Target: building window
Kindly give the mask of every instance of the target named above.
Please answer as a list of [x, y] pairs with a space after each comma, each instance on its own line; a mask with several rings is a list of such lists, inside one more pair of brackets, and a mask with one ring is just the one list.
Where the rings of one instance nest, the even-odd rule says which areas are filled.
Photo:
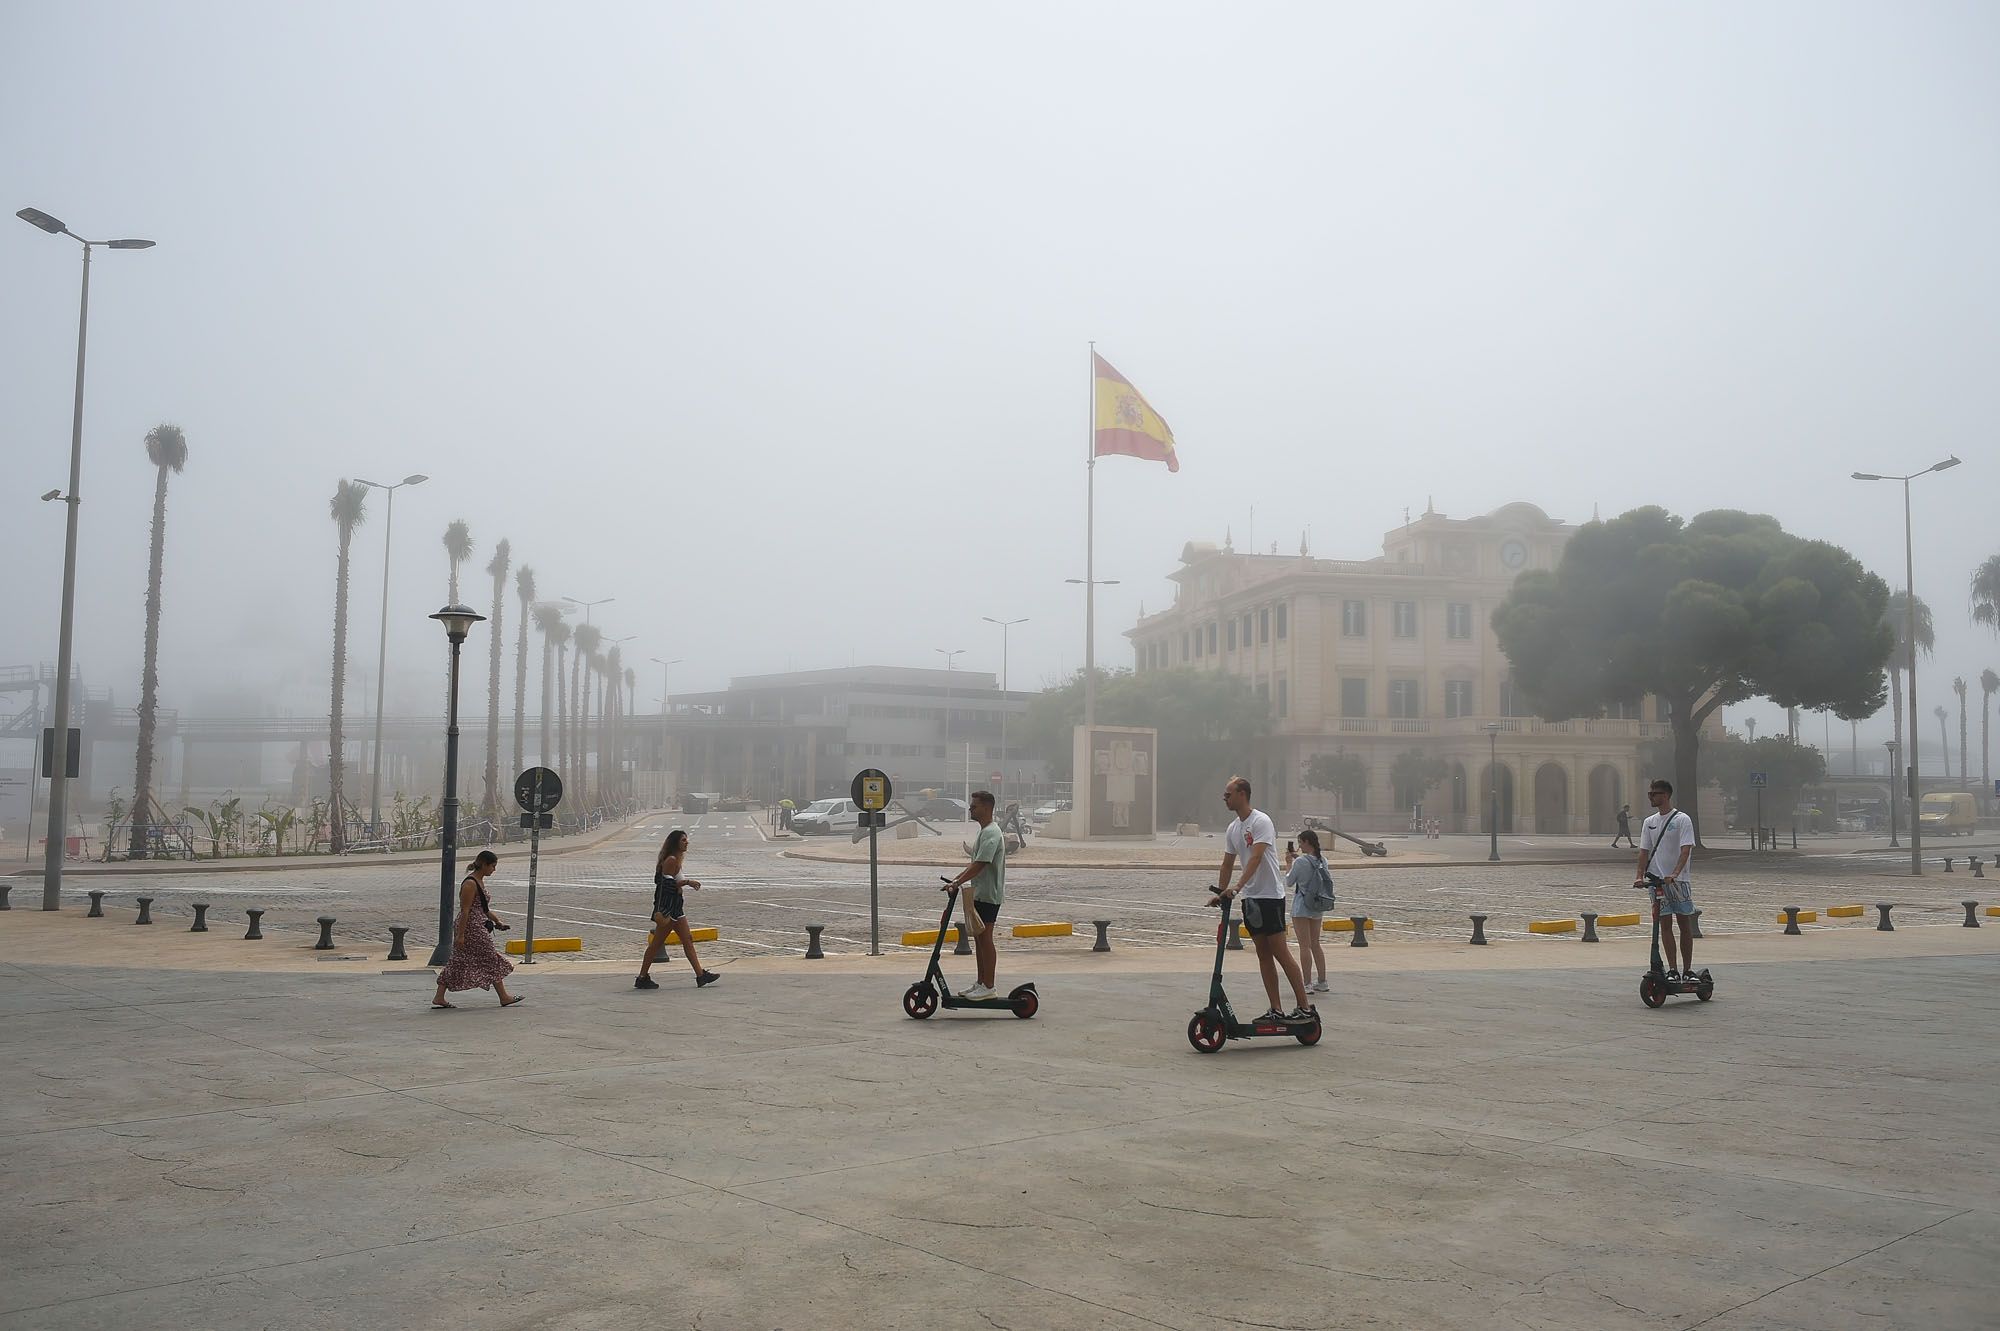
[[1342, 678], [1341, 683], [1341, 715], [1348, 717], [1362, 717], [1367, 715], [1368, 684], [1366, 678]]
[[1415, 638], [1417, 634], [1417, 607], [1414, 601], [1398, 601], [1393, 604], [1394, 619], [1393, 624], [1393, 635], [1398, 638]]
[[1288, 606], [1281, 602], [1276, 608], [1276, 638], [1281, 641], [1287, 639], [1288, 627]]
[[1191, 660], [1190, 635], [1184, 632], [1182, 637], [1181, 648], [1181, 659], [1184, 663]]
[[1260, 701], [1268, 708], [1269, 702], [1269, 686], [1267, 681], [1259, 680], [1255, 686], [1257, 695]]
[[1271, 636], [1271, 616], [1269, 608], [1259, 610], [1259, 643], [1269, 643]]
[[1230, 651], [1236, 650], [1237, 642], [1236, 624], [1233, 618], [1226, 627], [1226, 649]]
[[1217, 624], [1211, 623], [1207, 628], [1207, 637], [1206, 641], [1207, 653], [1212, 656], [1217, 650]]
[[1243, 644], [1246, 649], [1250, 647], [1252, 642], [1253, 615], [1246, 611], [1242, 618], [1242, 638]]
[[1277, 681], [1278, 714], [1281, 719], [1288, 716], [1289, 707], [1288, 690], [1288, 679], [1280, 676]]
[[1506, 717], [1516, 717], [1525, 715], [1522, 709], [1524, 700], [1520, 698], [1511, 677], [1503, 677], [1499, 684], [1500, 715]]
[[1447, 718], [1467, 717], [1473, 714], [1472, 694], [1472, 680], [1446, 680], [1445, 685], [1445, 714]]
[[1394, 679], [1389, 683], [1389, 715], [1393, 718], [1418, 718], [1421, 713], [1420, 681], [1413, 679]]
[[1466, 640], [1472, 639], [1472, 608], [1470, 604], [1460, 603], [1450, 603], [1447, 607], [1447, 635], [1449, 639]]
[[1357, 600], [1345, 600], [1342, 607], [1342, 637], [1362, 637], [1366, 635], [1367, 618], [1365, 601]]

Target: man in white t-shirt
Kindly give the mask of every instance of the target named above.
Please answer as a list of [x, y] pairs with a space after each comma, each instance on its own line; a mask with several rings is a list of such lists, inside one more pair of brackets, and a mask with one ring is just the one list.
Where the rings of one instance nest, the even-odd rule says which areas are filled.
[[[1263, 1019], [1309, 1021], [1312, 1013], [1302, 974], [1290, 950], [1285, 931], [1284, 891], [1277, 869], [1275, 826], [1267, 815], [1252, 807], [1250, 782], [1234, 776], [1225, 787], [1224, 801], [1235, 819], [1228, 828], [1214, 904], [1242, 895], [1242, 918], [1253, 939], [1270, 1008]], [[1281, 1010], [1277, 972], [1281, 967], [1297, 998], [1297, 1007], [1288, 1015]], [[1231, 886], [1231, 873], [1239, 857], [1245, 857], [1241, 877]]]
[[[1661, 891], [1662, 936], [1666, 949], [1669, 979], [1695, 975], [1692, 957], [1693, 928], [1695, 912], [1687, 870], [1696, 836], [1689, 815], [1672, 807], [1673, 786], [1667, 781], [1658, 778], [1651, 783], [1647, 797], [1654, 810], [1642, 823], [1639, 846], [1637, 887], [1645, 887], [1648, 873], [1663, 879]], [[1678, 921], [1679, 949], [1672, 924]]]

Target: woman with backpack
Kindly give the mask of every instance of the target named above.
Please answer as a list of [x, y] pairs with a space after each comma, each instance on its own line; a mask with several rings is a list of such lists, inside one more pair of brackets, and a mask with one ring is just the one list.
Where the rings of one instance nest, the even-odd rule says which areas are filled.
[[1336, 903], [1329, 869], [1325, 863], [1316, 832], [1308, 828], [1299, 832], [1296, 839], [1301, 852], [1287, 858], [1287, 882], [1290, 889], [1292, 926], [1299, 945], [1300, 965], [1309, 993], [1329, 993], [1327, 964], [1322, 942], [1324, 916]]

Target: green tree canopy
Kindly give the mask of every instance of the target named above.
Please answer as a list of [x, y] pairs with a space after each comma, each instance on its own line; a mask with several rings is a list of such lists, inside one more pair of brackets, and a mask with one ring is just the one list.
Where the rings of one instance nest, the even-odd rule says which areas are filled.
[[1362, 759], [1343, 750], [1328, 754], [1314, 754], [1304, 762], [1301, 777], [1302, 783], [1309, 789], [1338, 792], [1343, 806], [1357, 810], [1366, 809], [1367, 768]]
[[1802, 790], [1823, 780], [1825, 773], [1824, 756], [1814, 747], [1797, 743], [1786, 736], [1771, 736], [1746, 743], [1733, 737], [1706, 746], [1704, 762], [1709, 776], [1735, 801], [1740, 825], [1749, 826], [1755, 815], [1756, 789], [1750, 784], [1751, 773], [1763, 773], [1766, 780], [1762, 796], [1763, 818], [1766, 826], [1791, 826], [1791, 812], [1796, 807]]
[[1410, 809], [1424, 800], [1430, 791], [1445, 781], [1450, 773], [1445, 761], [1412, 748], [1397, 755], [1392, 764], [1391, 777], [1395, 793], [1395, 806], [1399, 811]]
[[[1099, 724], [1153, 728], [1159, 732], [1157, 799], [1161, 821], [1215, 820], [1222, 783], [1244, 766], [1252, 744], [1269, 730], [1269, 707], [1243, 679], [1218, 671], [1180, 669], [1134, 672], [1100, 670], [1096, 718]], [[1023, 726], [1023, 743], [1031, 754], [1047, 764], [1052, 779], [1070, 780], [1073, 761], [1072, 729], [1082, 723], [1084, 675], [1080, 672], [1042, 693], [1030, 704]]]
[[1829, 708], [1845, 720], [1869, 716], [1885, 702], [1884, 670], [1895, 638], [1882, 619], [1889, 595], [1886, 584], [1838, 546], [1787, 534], [1774, 518], [1730, 510], [1710, 511], [1687, 521], [1651, 505], [1578, 530], [1555, 570], [1524, 573], [1492, 618], [1502, 648], [1512, 664], [1516, 686], [1542, 716], [1555, 719], [1601, 715], [1608, 706], [1654, 693], [1668, 704], [1674, 740], [1675, 784], [1691, 811], [1695, 804], [1699, 727], [1716, 708], [1761, 694], [1782, 707]]

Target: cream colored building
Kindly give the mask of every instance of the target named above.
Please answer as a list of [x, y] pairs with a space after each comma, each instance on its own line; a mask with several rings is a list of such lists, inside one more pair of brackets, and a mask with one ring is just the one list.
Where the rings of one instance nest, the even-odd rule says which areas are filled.
[[1362, 759], [1368, 771], [1365, 809], [1340, 809], [1344, 828], [1385, 830], [1408, 825], [1412, 811], [1393, 788], [1391, 769], [1398, 754], [1411, 749], [1444, 760], [1450, 776], [1424, 797], [1424, 816], [1440, 818], [1446, 831], [1487, 830], [1489, 751], [1495, 755], [1501, 831], [1611, 835], [1620, 804], [1632, 805], [1635, 830], [1646, 811], [1638, 752], [1641, 741], [1667, 735], [1653, 699], [1637, 702], [1604, 719], [1549, 721], [1535, 717], [1518, 701], [1490, 619], [1519, 572], [1554, 568], [1574, 527], [1552, 519], [1531, 503], [1510, 503], [1483, 517], [1452, 519], [1432, 511], [1385, 536], [1380, 558], [1336, 561], [1299, 555], [1255, 554], [1195, 541], [1184, 547], [1175, 605], [1128, 630], [1136, 669], [1194, 668], [1227, 670], [1251, 681], [1272, 707], [1272, 732], [1243, 763], [1260, 805], [1292, 827], [1303, 813], [1334, 813], [1334, 795], [1305, 789], [1299, 775], [1310, 756], [1344, 750]]

